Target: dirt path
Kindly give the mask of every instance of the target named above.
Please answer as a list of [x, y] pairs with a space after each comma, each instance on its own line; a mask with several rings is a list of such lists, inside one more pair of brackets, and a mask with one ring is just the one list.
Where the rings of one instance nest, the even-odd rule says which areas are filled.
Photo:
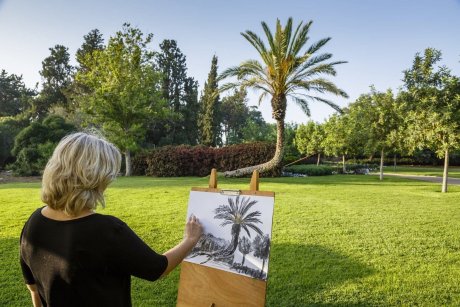
[[[392, 173], [384, 173], [384, 176], [395, 176], [404, 178], [409, 179], [419, 180], [431, 182], [436, 183], [442, 183], [442, 177], [434, 176], [413, 175], [400, 174]], [[460, 185], [460, 178], [455, 178], [449, 177], [448, 180], [448, 184], [459, 185]], [[374, 174], [378, 175], [380, 174], [376, 173]]]

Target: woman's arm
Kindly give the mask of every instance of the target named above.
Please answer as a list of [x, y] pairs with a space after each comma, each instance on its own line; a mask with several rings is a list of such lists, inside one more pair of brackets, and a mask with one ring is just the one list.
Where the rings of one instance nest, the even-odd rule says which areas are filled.
[[28, 284], [26, 285], [31, 294], [31, 296], [33, 304], [34, 307], [40, 307], [42, 306], [39, 294], [37, 288], [35, 284]]
[[168, 260], [168, 264], [166, 269], [161, 276], [165, 276], [171, 272], [176, 266], [182, 262], [182, 261], [193, 248], [196, 244], [200, 238], [202, 234], [202, 227], [198, 219], [193, 214], [189, 219], [186, 225], [185, 232], [185, 237], [182, 242], [177, 245], [163, 254]]

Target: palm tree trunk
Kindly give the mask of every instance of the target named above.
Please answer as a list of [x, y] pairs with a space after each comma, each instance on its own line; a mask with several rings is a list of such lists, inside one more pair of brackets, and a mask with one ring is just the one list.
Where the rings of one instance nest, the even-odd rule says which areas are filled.
[[131, 176], [132, 172], [131, 154], [129, 150], [126, 150], [125, 153], [125, 176]]
[[383, 170], [384, 154], [384, 149], [382, 148], [381, 152], [380, 167], [380, 180], [383, 180]]
[[263, 258], [262, 268], [261, 269], [259, 278], [260, 276], [260, 279], [263, 275], [263, 272], [265, 264], [265, 258]]
[[321, 158], [321, 153], [318, 153], [317, 164], [317, 166], [319, 166]]
[[245, 254], [243, 254], [242, 266], [243, 264], [244, 266], [245, 258]]
[[444, 168], [443, 175], [442, 188], [442, 192], [445, 193], [447, 192], [448, 178], [449, 157], [449, 151], [447, 148], [445, 151]]

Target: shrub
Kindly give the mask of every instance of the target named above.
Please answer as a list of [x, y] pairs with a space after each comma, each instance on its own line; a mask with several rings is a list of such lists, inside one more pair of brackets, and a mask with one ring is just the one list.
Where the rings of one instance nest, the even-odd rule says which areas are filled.
[[292, 165], [294, 166], [289, 166], [284, 169], [287, 172], [299, 174], [303, 174], [309, 176], [319, 176], [332, 175], [333, 173], [333, 168], [329, 166], [323, 165]]
[[[211, 169], [215, 168], [219, 171], [226, 171], [259, 164], [270, 160], [273, 156], [275, 149], [274, 144], [264, 143], [249, 143], [217, 148], [212, 148], [204, 146], [191, 146], [187, 145], [173, 146], [165, 146], [136, 156], [133, 163], [134, 174], [162, 177], [183, 176], [205, 176], [209, 174]], [[274, 170], [273, 172], [263, 175], [268, 176], [279, 175], [280, 170]]]
[[66, 135], [75, 129], [73, 125], [66, 123], [63, 118], [55, 115], [50, 115], [41, 122], [35, 122], [25, 128], [16, 136], [12, 152], [16, 157], [16, 162], [8, 166], [17, 175], [26, 176], [35, 175], [39, 175], [43, 170], [57, 143]]

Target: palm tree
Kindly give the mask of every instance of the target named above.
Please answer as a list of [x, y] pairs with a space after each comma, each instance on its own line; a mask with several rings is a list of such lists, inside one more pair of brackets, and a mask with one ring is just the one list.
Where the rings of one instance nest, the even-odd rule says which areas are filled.
[[289, 18], [284, 28], [278, 19], [274, 36], [265, 22], [261, 22], [268, 44], [268, 48], [261, 38], [253, 32], [248, 30], [241, 34], [258, 52], [262, 61], [254, 60], [248, 60], [237, 66], [229, 68], [220, 75], [219, 79], [230, 77], [237, 77], [237, 81], [222, 85], [221, 92], [234, 88], [240, 88], [244, 89], [251, 88], [262, 92], [259, 98], [259, 104], [267, 95], [271, 96], [272, 117], [276, 121], [277, 133], [276, 151], [273, 158], [265, 163], [224, 173], [228, 176], [243, 176], [251, 173], [256, 169], [262, 172], [270, 170], [279, 166], [283, 158], [284, 146], [284, 123], [288, 97], [298, 104], [306, 114], [310, 116], [309, 101], [318, 101], [326, 104], [339, 111], [341, 110], [336, 104], [326, 99], [316, 96], [316, 93], [328, 93], [347, 98], [347, 94], [330, 81], [319, 76], [322, 75], [336, 76], [335, 65], [347, 63], [343, 61], [327, 62], [333, 55], [329, 53], [315, 54], [332, 38], [325, 38], [314, 43], [302, 52], [303, 48], [309, 40], [308, 33], [313, 21], [305, 23], [301, 22], [293, 32], [292, 18]]
[[264, 273], [263, 271], [264, 269], [265, 263], [268, 258], [270, 249], [270, 239], [268, 235], [262, 236], [263, 235], [259, 235], [254, 239], [253, 244], [254, 256], [263, 260], [262, 266], [261, 270], [259, 274], [259, 278], [262, 278]]
[[219, 253], [219, 256], [224, 257], [232, 255], [235, 251], [239, 242], [239, 236], [242, 228], [246, 232], [249, 237], [251, 237], [250, 229], [263, 236], [261, 229], [255, 224], [263, 222], [258, 218], [262, 213], [259, 211], [255, 211], [249, 212], [252, 206], [256, 204], [257, 200], [252, 200], [248, 197], [248, 198], [237, 196], [235, 201], [229, 196], [227, 205], [222, 205], [215, 209], [215, 214], [214, 218], [224, 220], [220, 226], [232, 225], [231, 231], [232, 239], [228, 247]]
[[252, 250], [251, 241], [250, 243], [249, 239], [244, 236], [243, 236], [238, 245], [238, 249], [243, 255], [243, 257], [241, 265], [244, 265], [245, 259], [246, 254], [249, 254]]

